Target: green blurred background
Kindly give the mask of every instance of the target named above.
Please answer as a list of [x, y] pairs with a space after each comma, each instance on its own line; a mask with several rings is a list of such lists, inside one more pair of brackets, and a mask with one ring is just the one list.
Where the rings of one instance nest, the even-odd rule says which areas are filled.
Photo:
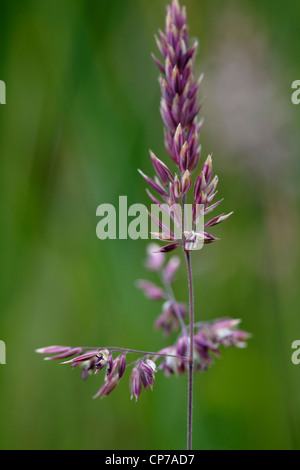
[[[152, 326], [160, 307], [146, 300], [134, 285], [135, 279], [147, 276], [142, 263], [147, 241], [99, 241], [96, 236], [96, 207], [103, 202], [117, 204], [119, 195], [127, 195], [130, 203], [146, 203], [145, 185], [135, 169], [152, 172], [147, 149], [151, 147], [160, 158], [167, 159], [163, 144], [162, 122], [158, 111], [160, 96], [156, 70], [149, 53], [156, 49], [153, 34], [164, 25], [165, 0], [0, 0], [0, 79], [7, 83], [7, 104], [0, 106], [0, 215], [1, 219], [0, 338], [7, 343], [7, 365], [0, 366], [0, 448], [7, 449], [185, 449], [186, 440], [186, 377], [157, 377], [153, 393], [143, 393], [137, 404], [129, 400], [128, 380], [124, 378], [115, 392], [104, 401], [90, 399], [102, 384], [101, 374], [82, 383], [78, 373], [55, 363], [44, 363], [33, 349], [53, 344], [82, 345], [114, 345], [154, 350], [170, 344]], [[199, 449], [300, 449], [300, 366], [291, 364], [292, 342], [300, 338], [299, 245], [300, 108], [291, 103], [291, 83], [300, 78], [299, 2], [274, 0], [185, 0], [188, 10], [191, 36], [201, 40], [196, 72], [206, 72], [201, 92], [206, 97], [202, 115], [206, 118], [202, 136], [203, 156], [213, 151], [215, 170], [220, 176], [220, 193], [226, 198], [222, 209], [236, 214], [213, 232], [223, 240], [193, 255], [197, 320], [228, 316], [243, 318], [243, 328], [254, 334], [247, 350], [227, 350], [207, 374], [197, 375], [195, 382], [194, 448]], [[182, 264], [175, 287], [178, 299], [187, 300], [186, 270]]]

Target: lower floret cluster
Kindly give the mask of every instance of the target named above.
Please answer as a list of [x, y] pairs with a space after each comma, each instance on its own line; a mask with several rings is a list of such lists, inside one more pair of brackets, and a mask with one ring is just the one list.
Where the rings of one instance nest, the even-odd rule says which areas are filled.
[[[95, 398], [107, 396], [116, 388], [127, 369], [131, 368], [130, 383], [131, 398], [138, 399], [142, 389], [153, 388], [153, 384], [157, 371], [163, 371], [166, 376], [183, 374], [188, 371], [189, 359], [190, 326], [184, 322], [187, 315], [186, 305], [177, 301], [172, 288], [178, 270], [180, 266], [180, 259], [174, 256], [166, 263], [165, 254], [160, 252], [156, 244], [150, 244], [147, 249], [146, 268], [158, 275], [162, 285], [160, 286], [146, 280], [138, 280], [137, 285], [147, 297], [156, 302], [163, 302], [162, 311], [155, 322], [155, 328], [163, 330], [165, 336], [177, 331], [178, 336], [174, 344], [166, 347], [157, 352], [142, 351], [113, 347], [86, 348], [82, 347], [54, 346], [38, 349], [37, 352], [46, 355], [45, 360], [60, 360], [64, 364], [69, 364], [74, 369], [80, 368], [82, 379], [86, 380], [89, 375], [96, 375], [105, 368], [104, 383], [94, 397]], [[211, 322], [199, 323], [194, 325], [194, 371], [206, 371], [221, 354], [221, 347], [229, 347], [244, 348], [250, 335], [237, 328], [241, 320], [229, 319], [221, 319]], [[128, 354], [137, 354], [139, 358], [129, 363], [127, 359]]]

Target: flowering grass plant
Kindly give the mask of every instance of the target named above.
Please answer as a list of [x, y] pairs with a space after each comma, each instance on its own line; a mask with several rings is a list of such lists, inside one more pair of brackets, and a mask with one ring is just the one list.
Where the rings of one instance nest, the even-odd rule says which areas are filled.
[[[94, 398], [108, 396], [117, 386], [122, 377], [130, 370], [130, 384], [131, 398], [138, 399], [143, 388], [152, 388], [156, 374], [163, 371], [166, 376], [173, 374], [188, 374], [187, 449], [192, 449], [193, 378], [195, 372], [208, 370], [215, 358], [220, 356], [221, 346], [244, 348], [250, 335], [238, 329], [240, 320], [226, 318], [208, 322], [196, 322], [194, 316], [194, 301], [191, 254], [201, 244], [210, 244], [218, 240], [209, 230], [227, 219], [231, 214], [222, 213], [213, 217], [204, 224], [204, 230], [200, 231], [195, 230], [199, 213], [197, 209], [200, 205], [205, 217], [218, 207], [222, 200], [217, 200], [218, 177], [213, 175], [212, 156], [208, 156], [198, 171], [201, 149], [199, 137], [203, 122], [198, 116], [201, 108], [197, 95], [202, 78], [194, 79], [194, 64], [198, 43], [190, 45], [185, 8], [180, 7], [178, 0], [173, 0], [172, 5], [167, 7], [165, 32], [159, 31], [156, 41], [162, 60], [152, 56], [161, 73], [159, 80], [162, 94], [160, 109], [165, 128], [165, 146], [176, 172], [174, 172], [150, 150], [150, 155], [156, 175], [152, 178], [139, 171], [150, 187], [147, 192], [152, 202], [167, 212], [175, 225], [181, 224], [172, 208], [179, 204], [184, 214], [186, 202], [190, 199], [192, 203], [192, 227], [188, 230], [183, 229], [181, 238], [175, 237], [174, 232], [165, 230], [164, 224], [157, 220], [159, 231], [152, 234], [156, 238], [164, 242], [162, 246], [152, 243], [148, 246], [145, 266], [149, 270], [157, 273], [159, 285], [146, 280], [137, 280], [137, 285], [151, 301], [162, 304], [161, 311], [155, 323], [155, 327], [162, 330], [165, 336], [177, 331], [178, 337], [170, 345], [156, 352], [106, 346], [90, 347], [75, 347], [55, 346], [38, 349], [36, 352], [47, 355], [46, 360], [58, 360], [75, 368], [80, 368], [83, 380], [92, 374], [96, 375], [104, 370], [104, 382]], [[172, 287], [181, 259], [174, 255], [167, 261], [168, 253], [181, 249], [186, 259], [189, 296], [189, 306], [177, 301]], [[134, 360], [128, 360], [132, 353], [139, 357]]]

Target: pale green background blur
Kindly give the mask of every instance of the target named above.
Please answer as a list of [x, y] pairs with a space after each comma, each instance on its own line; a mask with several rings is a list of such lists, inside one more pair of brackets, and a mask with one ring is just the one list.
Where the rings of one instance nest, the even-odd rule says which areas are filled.
[[[0, 216], [1, 220], [0, 337], [7, 345], [7, 366], [0, 366], [0, 448], [5, 449], [184, 449], [186, 444], [186, 377], [167, 379], [159, 373], [153, 391], [143, 392], [137, 404], [130, 400], [128, 378], [124, 378], [115, 392], [103, 401], [90, 398], [101, 387], [103, 375], [81, 382], [80, 373], [55, 363], [44, 363], [33, 349], [53, 344], [82, 345], [114, 345], [155, 350], [170, 343], [152, 328], [160, 307], [146, 300], [133, 284], [136, 278], [147, 276], [142, 263], [147, 241], [99, 241], [96, 237], [96, 207], [103, 202], [117, 204], [119, 195], [128, 195], [129, 203], [146, 202], [145, 185], [135, 169], [152, 172], [147, 149], [151, 147], [161, 159], [168, 159], [163, 146], [162, 122], [158, 111], [160, 96], [156, 70], [149, 53], [156, 49], [153, 34], [164, 25], [165, 0], [0, 0], [0, 78], [7, 84], [7, 104], [0, 107]], [[219, 176], [224, 211], [236, 211], [231, 220], [213, 230], [223, 240], [193, 255], [196, 295], [197, 320], [228, 316], [243, 318], [243, 327], [254, 335], [247, 350], [227, 350], [207, 374], [195, 377], [194, 444], [195, 449], [300, 449], [300, 366], [291, 364], [292, 342], [300, 338], [299, 245], [300, 108], [291, 103], [291, 83], [300, 78], [300, 3], [296, 1], [264, 0], [187, 0], [191, 36], [201, 40], [196, 72], [206, 72], [201, 92], [206, 98], [202, 114], [206, 120], [201, 138], [204, 154], [213, 151], [215, 170]], [[182, 265], [175, 287], [179, 299], [187, 300], [186, 270]]]

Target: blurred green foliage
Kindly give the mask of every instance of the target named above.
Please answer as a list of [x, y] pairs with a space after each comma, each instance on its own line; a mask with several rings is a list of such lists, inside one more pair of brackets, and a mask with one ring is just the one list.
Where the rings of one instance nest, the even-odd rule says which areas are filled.
[[[158, 110], [160, 96], [156, 71], [149, 54], [155, 49], [153, 34], [164, 24], [165, 1], [159, 0], [23, 0], [0, 0], [0, 77], [7, 85], [7, 104], [0, 107], [0, 184], [1, 206], [0, 337], [7, 345], [7, 366], [0, 366], [0, 448], [10, 449], [184, 449], [186, 432], [186, 377], [157, 377], [153, 392], [143, 393], [137, 404], [130, 402], [128, 380], [124, 379], [114, 393], [102, 402], [90, 399], [102, 384], [101, 375], [82, 383], [78, 373], [54, 363], [45, 363], [34, 352], [35, 348], [52, 344], [83, 345], [116, 345], [154, 350], [170, 343], [152, 328], [160, 307], [143, 298], [134, 286], [135, 279], [146, 275], [143, 264], [146, 241], [99, 241], [96, 237], [96, 207], [103, 202], [117, 204], [119, 195], [127, 195], [130, 203], [147, 202], [144, 183], [135, 170], [139, 167], [149, 173], [151, 166], [147, 149], [151, 147], [160, 158], [167, 159], [163, 145], [162, 125]], [[203, 154], [214, 151], [215, 170], [219, 175], [224, 211], [235, 210], [234, 218], [214, 231], [223, 240], [194, 255], [193, 264], [195, 279], [197, 320], [229, 316], [243, 319], [242, 327], [254, 334], [247, 350], [227, 350], [207, 374], [198, 375], [195, 382], [194, 447], [198, 449], [291, 449], [300, 447], [300, 368], [291, 363], [291, 342], [300, 337], [299, 250], [299, 137], [300, 109], [291, 104], [291, 82], [300, 78], [299, 61], [300, 2], [275, 0], [187, 1], [191, 36], [200, 38], [197, 68], [207, 73], [202, 93], [208, 90], [202, 114], [206, 116], [231, 115], [231, 108], [215, 100], [209, 84], [215, 74], [214, 59], [217, 50], [229, 38], [233, 46], [238, 46], [241, 26], [237, 20], [225, 34], [220, 26], [224, 17], [236, 14], [250, 25], [249, 45], [259, 37], [265, 38], [252, 57], [251, 70], [259, 60], [261, 49], [269, 60], [264, 64], [271, 78], [264, 85], [262, 96], [267, 96], [270, 85], [275, 86], [281, 102], [262, 102], [267, 117], [261, 125], [272, 126], [272, 116], [288, 115], [288, 125], [279, 125], [286, 147], [280, 152], [275, 173], [272, 159], [267, 162], [259, 141], [252, 140], [259, 165], [247, 166], [253, 156], [248, 146], [244, 153], [237, 149], [234, 158], [222, 137], [227, 121], [217, 126], [214, 119], [208, 119], [202, 134]], [[185, 269], [183, 265], [175, 285], [178, 299], [186, 300], [187, 292]], [[242, 114], [236, 136], [246, 127]], [[250, 103], [256, 99], [258, 89], [253, 87]]]

